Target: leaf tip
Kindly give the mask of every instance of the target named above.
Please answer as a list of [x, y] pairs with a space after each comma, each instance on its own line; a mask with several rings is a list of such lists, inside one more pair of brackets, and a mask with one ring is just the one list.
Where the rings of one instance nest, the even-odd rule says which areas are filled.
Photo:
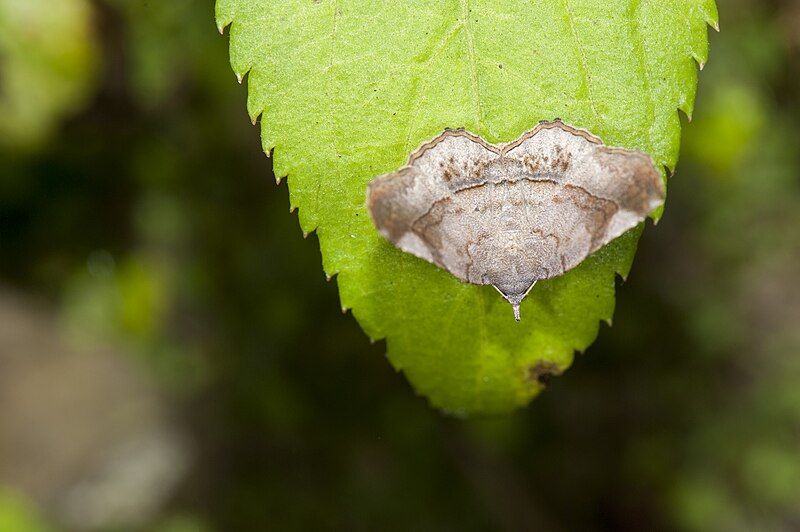
[[698, 6], [704, 18], [706, 23], [718, 32], [720, 31], [719, 20], [719, 12], [715, 0], [705, 0], [704, 3]]
[[678, 112], [683, 114], [686, 118], [687, 122], [691, 123], [693, 119], [693, 113], [694, 109], [692, 103], [687, 101], [678, 107]]

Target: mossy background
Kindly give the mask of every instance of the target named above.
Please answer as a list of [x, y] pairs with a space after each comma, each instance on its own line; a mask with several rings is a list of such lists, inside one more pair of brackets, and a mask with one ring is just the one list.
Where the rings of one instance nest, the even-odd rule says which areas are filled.
[[[76, 519], [59, 501], [74, 501], [75, 485], [92, 470], [90, 461], [71, 464], [69, 482], [40, 481], [45, 440], [69, 449], [90, 438], [79, 431], [48, 434], [42, 422], [40, 444], [14, 448], [5, 425], [11, 413], [24, 417], [28, 407], [62, 412], [44, 391], [5, 386], [0, 393], [0, 525], [21, 531], [77, 528], [117, 530], [576, 530], [791, 530], [800, 527], [800, 259], [800, 8], [791, 1], [719, 0], [722, 33], [711, 35], [711, 60], [702, 73], [694, 121], [684, 124], [682, 155], [663, 220], [645, 233], [630, 278], [618, 294], [613, 328], [602, 325], [599, 340], [527, 408], [507, 417], [461, 421], [441, 417], [386, 363], [384, 343], [370, 344], [352, 318], [341, 314], [336, 286], [325, 281], [315, 235], [304, 240], [294, 215], [289, 215], [287, 187], [277, 187], [245, 110], [246, 89], [234, 83], [228, 64], [228, 43], [215, 32], [212, 0], [89, 1], [84, 57], [88, 67], [73, 70], [80, 92], [65, 111], [62, 96], [48, 132], [0, 143], [0, 296], [7, 325], [33, 305], [55, 318], [42, 330], [77, 352], [102, 344], [137, 373], [171, 429], [182, 434], [188, 464], [155, 507], [140, 509], [141, 519], [94, 520], [90, 502]], [[80, 381], [66, 369], [44, 383], [69, 397], [101, 373], [84, 368]], [[0, 363], [35, 346], [0, 343]], [[87, 412], [76, 408], [68, 421], [78, 428]], [[31, 469], [11, 473], [10, 456]]]

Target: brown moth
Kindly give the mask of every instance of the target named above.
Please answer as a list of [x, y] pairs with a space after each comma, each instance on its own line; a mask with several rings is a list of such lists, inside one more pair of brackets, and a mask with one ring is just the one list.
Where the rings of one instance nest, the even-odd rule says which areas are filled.
[[650, 156], [640, 152], [605, 146], [598, 137], [559, 121], [543, 122], [510, 144], [494, 145], [464, 130], [447, 130], [411, 154], [407, 165], [392, 173], [376, 177], [368, 186], [367, 207], [379, 232], [398, 248], [435, 264], [468, 283], [493, 286], [512, 304], [516, 320], [520, 320], [520, 304], [537, 281], [558, 276], [578, 266], [585, 258], [641, 222], [664, 201], [665, 193], [661, 176]]

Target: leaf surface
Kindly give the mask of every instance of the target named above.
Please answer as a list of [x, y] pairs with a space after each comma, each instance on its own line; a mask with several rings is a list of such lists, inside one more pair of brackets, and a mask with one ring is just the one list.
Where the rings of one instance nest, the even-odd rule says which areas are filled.
[[343, 308], [350, 308], [371, 339], [387, 339], [390, 362], [435, 406], [457, 415], [504, 412], [524, 404], [542, 390], [536, 367], [568, 368], [576, 351], [584, 351], [596, 337], [600, 320], [612, 319], [616, 274], [628, 275], [641, 227], [623, 236], [562, 277], [538, 284], [522, 305], [523, 322], [515, 323], [508, 305], [493, 288], [467, 285], [432, 265], [396, 249], [379, 236], [365, 210], [365, 189], [372, 177], [396, 170], [420, 144], [447, 128], [463, 127], [493, 143], [511, 141], [540, 121], [558, 118], [600, 136], [607, 144], [645, 151], [662, 167], [675, 168], [681, 129], [677, 108], [692, 115], [698, 66], [707, 58], [707, 24], [716, 25], [716, 7], [711, 0], [217, 0], [217, 22], [221, 30], [230, 25], [232, 67], [240, 78], [248, 74], [248, 111], [254, 121], [261, 117], [263, 148], [273, 153], [276, 176], [288, 176], [292, 207], [297, 207], [304, 232], [317, 231], [327, 274], [337, 276]]

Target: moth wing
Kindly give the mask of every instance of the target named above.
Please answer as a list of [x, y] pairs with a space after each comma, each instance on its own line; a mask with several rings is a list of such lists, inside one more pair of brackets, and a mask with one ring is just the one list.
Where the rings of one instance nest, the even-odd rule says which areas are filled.
[[556, 121], [542, 124], [505, 149], [504, 155], [524, 162], [531, 173], [533, 179], [549, 180], [567, 187], [579, 188], [593, 198], [612, 202], [616, 207], [616, 212], [608, 223], [590, 229], [595, 238], [592, 252], [637, 225], [664, 202], [665, 193], [662, 177], [651, 158], [644, 153], [618, 148], [607, 147], [596, 137], [587, 132]]
[[[455, 192], [471, 185], [480, 174], [480, 169], [487, 161], [497, 157], [498, 149], [485, 143], [477, 137], [460, 130], [449, 130], [423, 146], [410, 157], [408, 165], [395, 172], [375, 178], [368, 186], [367, 207], [379, 231], [391, 242], [401, 249], [446, 269], [463, 280], [467, 280], [464, 264], [451, 261], [453, 241], [443, 241], [435, 235], [442, 233], [431, 225], [436, 223], [437, 216], [452, 200]], [[467, 234], [455, 238], [470, 238]], [[451, 231], [448, 235], [456, 237]]]

